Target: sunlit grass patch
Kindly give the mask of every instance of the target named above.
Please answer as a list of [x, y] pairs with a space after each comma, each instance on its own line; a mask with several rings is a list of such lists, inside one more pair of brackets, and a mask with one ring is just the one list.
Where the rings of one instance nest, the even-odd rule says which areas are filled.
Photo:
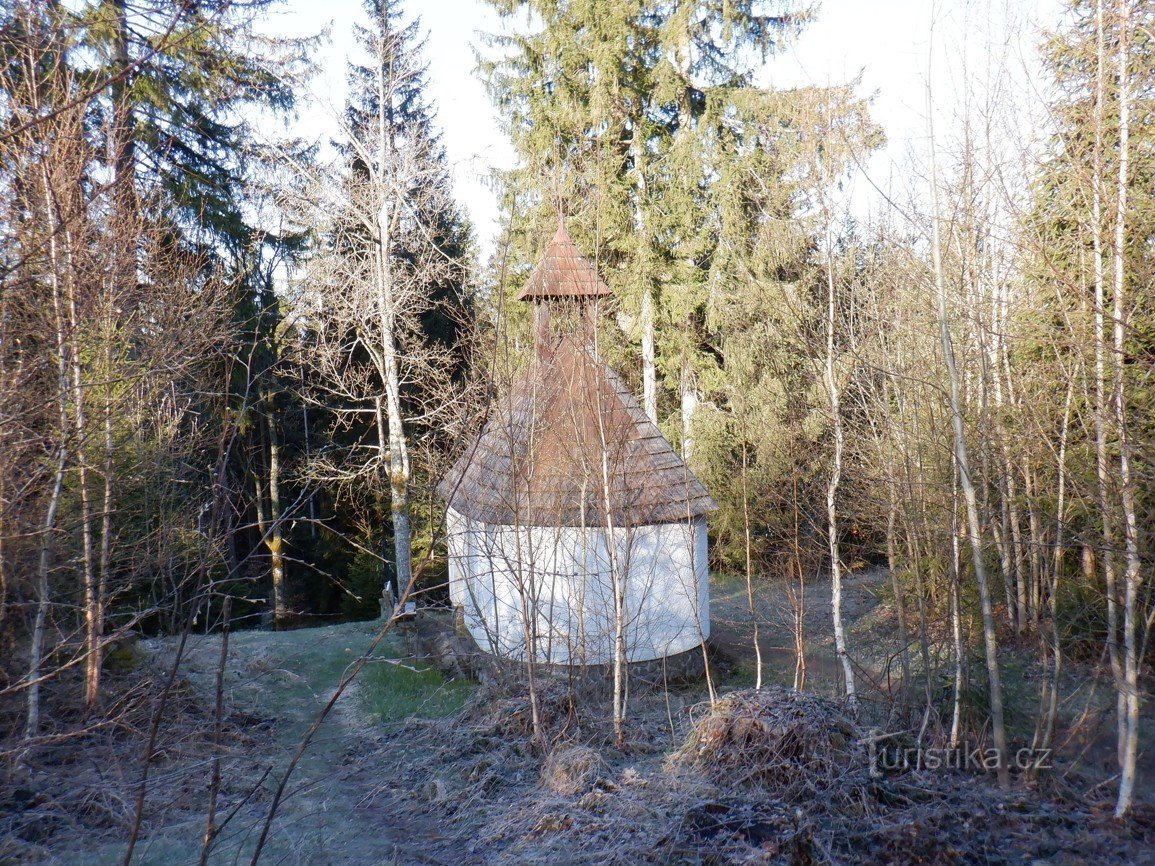
[[437, 669], [423, 663], [400, 659], [377, 658], [369, 662], [358, 677], [360, 698], [363, 710], [368, 720], [379, 723], [396, 722], [410, 717], [435, 718], [451, 715], [461, 710], [476, 684], [468, 680], [446, 680]]

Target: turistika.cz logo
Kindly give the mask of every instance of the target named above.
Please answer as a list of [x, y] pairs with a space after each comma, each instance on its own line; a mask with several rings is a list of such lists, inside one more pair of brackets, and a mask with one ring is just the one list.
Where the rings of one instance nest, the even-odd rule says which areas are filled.
[[[956, 747], [923, 748], [913, 747], [881, 746], [878, 740], [873, 737], [867, 740], [870, 765], [872, 773], [914, 770], [958, 770], [976, 772], [995, 772], [998, 767], [998, 753], [996, 749], [964, 744]], [[1022, 771], [1038, 771], [1052, 768], [1052, 750], [1024, 747], [1016, 750], [1008, 749], [1008, 763], [1011, 769]]]

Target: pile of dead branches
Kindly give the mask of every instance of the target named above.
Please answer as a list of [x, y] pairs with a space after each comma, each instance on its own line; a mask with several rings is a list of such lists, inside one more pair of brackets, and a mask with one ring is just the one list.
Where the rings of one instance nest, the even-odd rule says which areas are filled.
[[[468, 704], [461, 718], [459, 729], [474, 737], [479, 731], [505, 738], [526, 740], [533, 736], [533, 705], [527, 693], [519, 691], [511, 693], [492, 686]], [[536, 693], [536, 707], [539, 726], [544, 735], [550, 740], [561, 737], [579, 720], [578, 697], [564, 682], [543, 679]]]
[[670, 768], [693, 766], [714, 780], [732, 785], [756, 784], [789, 801], [830, 791], [849, 771], [859, 775], [870, 770], [861, 732], [834, 704], [788, 688], [770, 686], [733, 693], [716, 702], [694, 726], [684, 745], [670, 756]]

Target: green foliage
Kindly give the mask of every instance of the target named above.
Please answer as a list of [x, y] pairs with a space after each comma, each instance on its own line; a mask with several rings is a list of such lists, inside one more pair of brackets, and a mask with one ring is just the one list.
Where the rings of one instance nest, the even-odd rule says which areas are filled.
[[379, 602], [383, 585], [381, 564], [379, 558], [359, 549], [354, 555], [345, 572], [344, 586], [347, 591], [340, 596], [340, 613], [344, 619], [373, 619], [380, 616], [380, 607]]
[[95, 122], [117, 134], [118, 127], [131, 138], [126, 158], [142, 193], [162, 196], [174, 229], [189, 244], [217, 243], [235, 255], [248, 243], [251, 227], [244, 214], [245, 153], [253, 144], [252, 128], [241, 118], [255, 110], [288, 112], [295, 103], [294, 76], [302, 72], [311, 41], [264, 37], [253, 24], [273, 10], [281, 0], [254, 0], [242, 4], [221, 0], [192, 4], [170, 0], [149, 0], [141, 4], [115, 0], [97, 0], [81, 4], [73, 14], [78, 43], [77, 59], [89, 81], [121, 80], [121, 72], [128, 61], [135, 64], [123, 83], [100, 91], [92, 106]]
[[[603, 339], [607, 359], [635, 383], [644, 297], [654, 301], [660, 424], [670, 441], [682, 441], [681, 392], [690, 388], [700, 400], [692, 420], [693, 466], [722, 508], [711, 520], [717, 563], [735, 567], [744, 560], [743, 495], [750, 497], [759, 552], [782, 538], [780, 490], [791, 473], [808, 480], [814, 465], [793, 466], [786, 442], [820, 444], [828, 421], [815, 405], [814, 304], [820, 276], [813, 265], [816, 208], [828, 186], [844, 173], [851, 153], [879, 145], [881, 134], [850, 87], [765, 90], [752, 82], [757, 59], [781, 46], [810, 17], [806, 8], [775, 3], [773, 14], [762, 14], [763, 5], [750, 2], [663, 4], [634, 0], [587, 2], [493, 0], [506, 19], [529, 11], [542, 26], [490, 39], [501, 56], [483, 66], [522, 163], [505, 178], [504, 205], [513, 217], [508, 234], [509, 260], [500, 313], [523, 344], [527, 344], [525, 318], [509, 300], [524, 281], [559, 207], [565, 211], [574, 241], [593, 256], [621, 306], [618, 318], [633, 346]], [[745, 492], [737, 479], [744, 447], [747, 461]], [[811, 486], [801, 481], [803, 504]]]
[[1102, 655], [1106, 634], [1106, 598], [1101, 590], [1074, 576], [1059, 583], [1059, 593], [1056, 599], [1056, 624], [1063, 653], [1070, 659], [1092, 664], [1098, 661]]

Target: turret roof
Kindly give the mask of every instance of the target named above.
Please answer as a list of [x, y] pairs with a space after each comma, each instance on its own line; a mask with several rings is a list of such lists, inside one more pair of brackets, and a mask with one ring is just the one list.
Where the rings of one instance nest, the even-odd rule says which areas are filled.
[[612, 295], [611, 291], [598, 275], [596, 268], [580, 251], [570, 238], [563, 222], [559, 217], [558, 228], [546, 249], [541, 260], [535, 268], [516, 299], [523, 301], [567, 298], [584, 298], [593, 299]]

